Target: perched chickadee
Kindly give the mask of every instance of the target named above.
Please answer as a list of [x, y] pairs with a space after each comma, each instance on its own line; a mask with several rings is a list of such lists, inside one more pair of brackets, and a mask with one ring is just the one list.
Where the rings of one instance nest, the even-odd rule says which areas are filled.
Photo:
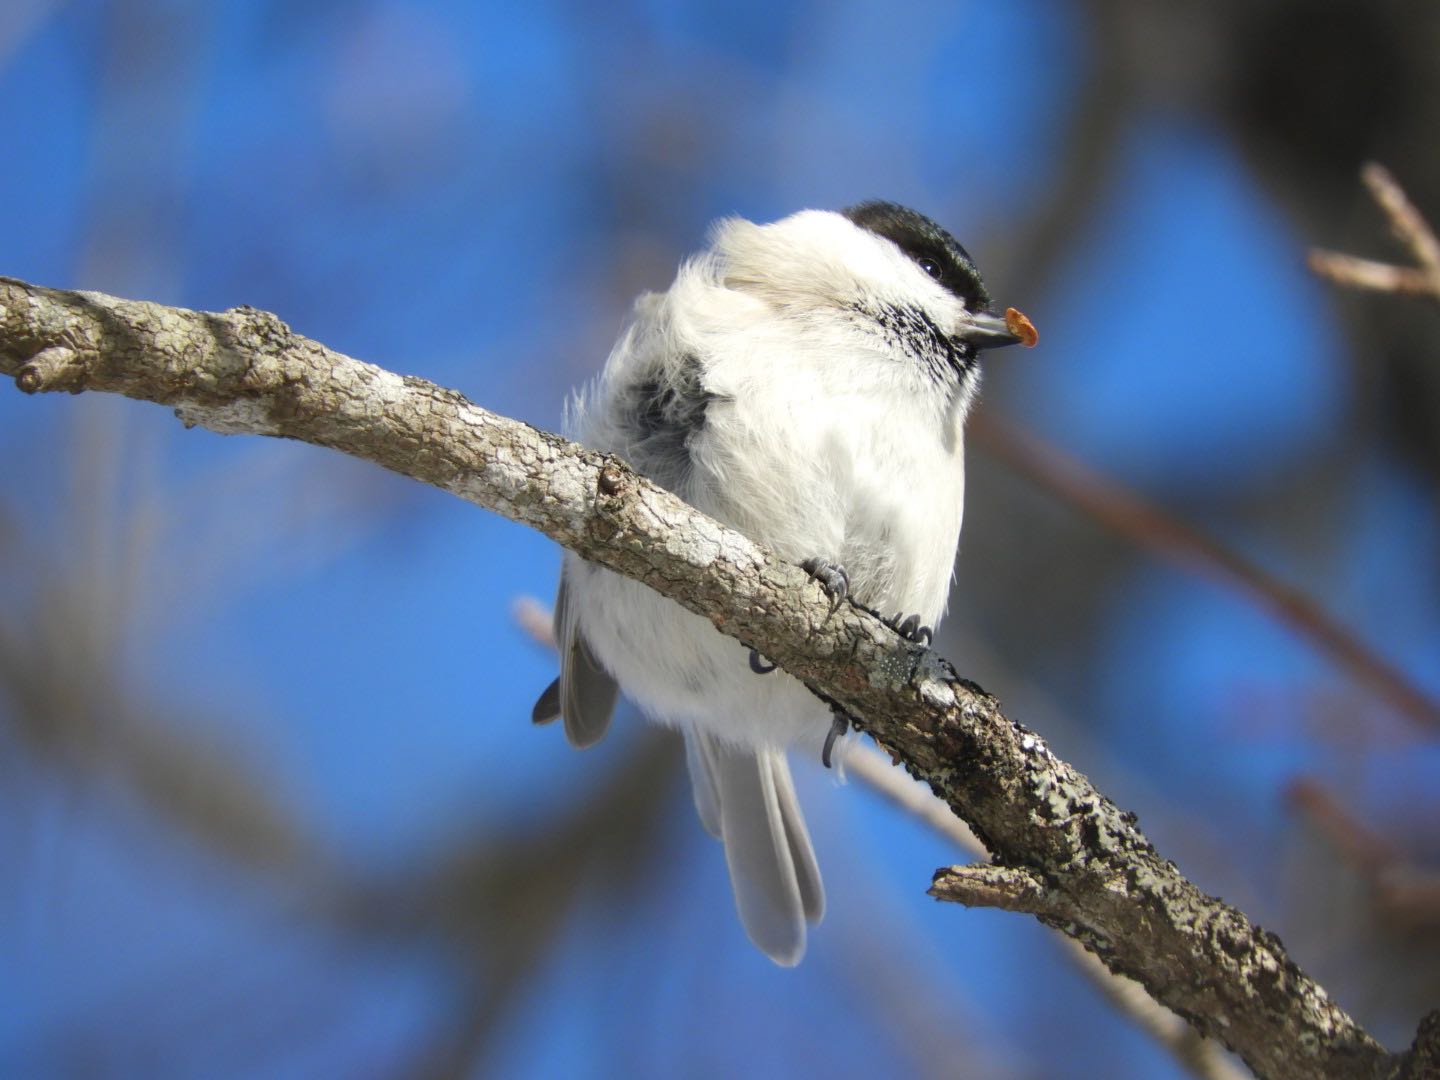
[[[981, 350], [1035, 339], [1033, 327], [1015, 310], [997, 316], [970, 256], [943, 228], [916, 212], [888, 202], [867, 202], [839, 212], [803, 211], [767, 226], [730, 218], [714, 225], [710, 249], [684, 263], [668, 292], [643, 296], [598, 380], [574, 398], [567, 419], [571, 436], [595, 450], [614, 453], [697, 508], [812, 571], [830, 591], [879, 612], [913, 614], [904, 629], [933, 626], [945, 610], [962, 518], [963, 482], [962, 425], [977, 388]], [[620, 689], [654, 721], [678, 728], [684, 735], [696, 809], [706, 830], [723, 841], [739, 916], [750, 939], [778, 965], [795, 965], [804, 953], [807, 922], [819, 922], [825, 903], [821, 878], [791, 779], [785, 748], [795, 742], [830, 752], [832, 711], [795, 678], [766, 667], [755, 653], [650, 588], [566, 553], [554, 612], [561, 673], [534, 707], [537, 724], [563, 717], [566, 736], [578, 748], [596, 743], [608, 727]]]

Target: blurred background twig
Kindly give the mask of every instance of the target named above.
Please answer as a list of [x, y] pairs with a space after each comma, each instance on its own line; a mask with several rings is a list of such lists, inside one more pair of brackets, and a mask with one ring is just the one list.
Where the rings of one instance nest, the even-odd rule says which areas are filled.
[[1362, 171], [1361, 175], [1367, 189], [1387, 218], [1395, 236], [1409, 251], [1416, 265], [1405, 267], [1319, 249], [1312, 249], [1308, 260], [1311, 269], [1338, 284], [1352, 288], [1440, 300], [1440, 245], [1431, 226], [1410, 200], [1394, 177], [1381, 165], [1371, 162]]

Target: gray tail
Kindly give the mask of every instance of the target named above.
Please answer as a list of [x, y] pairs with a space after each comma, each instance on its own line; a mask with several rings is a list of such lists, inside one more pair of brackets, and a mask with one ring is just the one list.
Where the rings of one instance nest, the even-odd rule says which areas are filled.
[[560, 675], [542, 694], [533, 708], [532, 721], [543, 725], [563, 716], [567, 740], [577, 748], [588, 747], [601, 739], [608, 729], [618, 696], [618, 685], [595, 659], [579, 628], [577, 619], [569, 602], [566, 578], [562, 571], [554, 615], [555, 636], [560, 660]]
[[824, 912], [824, 892], [811, 842], [798, 804], [784, 751], [779, 749], [751, 750], [732, 747], [709, 735], [686, 732], [686, 748], [696, 807], [704, 827], [723, 842], [740, 920], [752, 942], [780, 966], [794, 966], [803, 956], [806, 940], [805, 922], [818, 923]]

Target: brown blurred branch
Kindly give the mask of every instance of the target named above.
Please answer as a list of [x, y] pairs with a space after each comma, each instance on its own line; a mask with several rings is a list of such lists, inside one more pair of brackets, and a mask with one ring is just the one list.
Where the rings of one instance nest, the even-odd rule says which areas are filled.
[[1228, 586], [1309, 643], [1350, 675], [1356, 682], [1413, 722], [1429, 730], [1440, 730], [1440, 705], [1302, 592], [1272, 576], [1237, 553], [1011, 423], [981, 413], [971, 420], [969, 430], [974, 443], [1058, 498], [1163, 559]]
[[1369, 886], [1375, 911], [1391, 926], [1402, 929], [1440, 928], [1440, 873], [1413, 865], [1388, 839], [1362, 822], [1330, 791], [1314, 779], [1302, 778], [1291, 783], [1286, 792], [1287, 800], [1309, 820], [1335, 850]]
[[1409, 251], [1415, 266], [1399, 266], [1317, 248], [1311, 251], [1307, 262], [1313, 271], [1340, 285], [1352, 288], [1440, 300], [1440, 242], [1431, 226], [1410, 200], [1394, 177], [1382, 165], [1371, 163], [1362, 168], [1361, 177], [1369, 192], [1386, 216], [1393, 234]]
[[1141, 981], [1153, 996], [1238, 1052], [1261, 1077], [1384, 1077], [1409, 1073], [1409, 1055], [1389, 1055], [1293, 963], [1278, 940], [1228, 905], [1203, 894], [1153, 848], [1134, 823], [1030, 731], [1005, 717], [995, 699], [959, 677], [951, 665], [851, 604], [833, 610], [828, 595], [801, 569], [780, 561], [743, 535], [699, 513], [618, 461], [479, 408], [457, 392], [353, 360], [293, 333], [276, 316], [243, 308], [215, 314], [54, 290], [0, 278], [0, 372], [20, 378], [44, 350], [63, 346], [74, 358], [29, 380], [26, 389], [112, 392], [173, 407], [182, 421], [224, 433], [283, 436], [337, 449], [434, 486], [538, 529], [592, 562], [643, 582], [760, 652], [856, 717], [856, 722], [971, 825], [999, 866], [1035, 882], [1044, 895], [1040, 919], [1082, 942], [1112, 970]]

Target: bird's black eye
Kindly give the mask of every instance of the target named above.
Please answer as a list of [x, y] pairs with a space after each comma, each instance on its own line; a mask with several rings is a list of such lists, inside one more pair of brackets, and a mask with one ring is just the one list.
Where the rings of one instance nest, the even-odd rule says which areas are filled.
[[938, 261], [931, 258], [922, 256], [916, 259], [917, 264], [921, 270], [934, 279], [939, 280], [942, 276], [943, 271]]

